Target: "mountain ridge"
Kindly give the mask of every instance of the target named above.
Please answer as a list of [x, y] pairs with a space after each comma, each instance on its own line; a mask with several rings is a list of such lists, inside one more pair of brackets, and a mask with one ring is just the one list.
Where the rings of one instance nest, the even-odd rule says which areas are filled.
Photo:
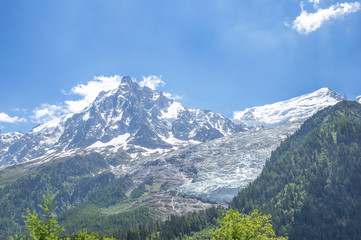
[[335, 104], [340, 101], [345, 100], [345, 98], [336, 92], [328, 88], [321, 88], [319, 90], [283, 101], [278, 102], [271, 104], [267, 104], [263, 106], [248, 108], [242, 111], [235, 111], [233, 119], [237, 122], [241, 122], [251, 127], [255, 127], [264, 126], [262, 127], [275, 126], [289, 122], [297, 121], [301, 119], [306, 119], [325, 107]]
[[[191, 144], [196, 144], [244, 130], [242, 125], [234, 123], [223, 116], [212, 111], [204, 111], [199, 109], [187, 108], [175, 101], [166, 97], [163, 93], [151, 89], [146, 86], [142, 87], [129, 77], [123, 77], [118, 88], [107, 92], [101, 92], [92, 104], [79, 113], [69, 114], [43, 124], [34, 128], [28, 133], [23, 135], [7, 146], [0, 145], [0, 165], [20, 163], [46, 155], [70, 151], [77, 149], [99, 150], [106, 149], [115, 152], [120, 149], [124, 150], [136, 157], [138, 155], [164, 152]], [[117, 141], [110, 142], [117, 138]]]
[[294, 122], [304, 121], [313, 114], [327, 106], [335, 104], [344, 99], [340, 94], [327, 88], [323, 88], [311, 93], [280, 102], [252, 108], [236, 113], [233, 120], [227, 118], [212, 111], [185, 107], [180, 103], [167, 97], [161, 92], [141, 85], [129, 77], [123, 77], [118, 88], [100, 93], [93, 102], [81, 112], [65, 115], [35, 127], [28, 133], [24, 134], [20, 133], [2, 134], [0, 140], [0, 169], [10, 165], [30, 161], [47, 161], [62, 156], [78, 154], [83, 151], [90, 152], [94, 151], [108, 155], [112, 155], [119, 151], [126, 151], [133, 159], [140, 158], [154, 154], [162, 154], [188, 146], [231, 135], [238, 132], [247, 131], [253, 128], [271, 127]]

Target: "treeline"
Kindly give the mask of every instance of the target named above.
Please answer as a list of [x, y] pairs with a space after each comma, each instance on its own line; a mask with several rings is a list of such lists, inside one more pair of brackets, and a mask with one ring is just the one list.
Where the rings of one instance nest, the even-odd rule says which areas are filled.
[[[84, 229], [75, 234], [61, 237], [60, 235], [65, 232], [65, 228], [58, 224], [57, 220], [53, 219], [52, 215], [56, 209], [52, 196], [48, 194], [46, 197], [44, 194], [44, 204], [39, 207], [46, 212], [41, 215], [35, 212], [28, 211], [28, 215], [24, 216], [27, 229], [27, 233], [22, 236], [15, 235], [11, 240], [21, 240], [26, 239], [43, 240], [41, 239], [54, 240], [60, 239], [67, 240], [115, 240], [119, 239], [134, 240], [144, 240], [183, 239], [187, 240], [208, 239], [218, 240], [231, 239], [252, 239], [275, 240], [286, 240], [287, 238], [281, 237], [277, 237], [272, 227], [269, 215], [262, 215], [256, 210], [249, 216], [244, 215], [232, 210], [226, 211], [220, 208], [211, 208], [205, 211], [190, 214], [186, 216], [170, 216], [166, 222], [151, 222], [147, 224], [139, 224], [131, 229], [123, 228], [112, 233], [99, 232], [95, 233]], [[220, 212], [223, 212], [222, 217], [218, 216]], [[116, 223], [112, 220], [112, 224]]]
[[77, 234], [80, 230], [86, 229], [90, 232], [96, 232], [100, 234], [100, 236], [115, 236], [119, 238], [129, 231], [135, 229], [138, 231], [138, 227], [144, 226], [151, 221], [152, 221], [154, 213], [148, 208], [143, 206], [137, 207], [128, 211], [110, 215], [104, 215], [100, 213], [100, 209], [94, 205], [87, 205], [83, 207], [77, 207], [60, 215], [56, 218], [61, 226], [67, 230], [59, 236], [69, 236]]
[[[108, 232], [107, 236], [111, 236], [117, 239], [138, 240], [151, 239], [158, 240], [179, 239], [183, 239], [193, 235], [198, 232], [204, 229], [209, 229], [216, 226], [217, 222], [217, 219], [222, 217], [222, 213], [225, 213], [225, 209], [212, 207], [212, 208], [202, 211], [184, 216], [179, 216], [171, 215], [165, 222], [159, 221], [152, 221], [147, 224], [141, 224], [134, 227], [121, 229], [116, 231], [112, 233]], [[99, 233], [100, 236], [103, 236], [103, 233]]]
[[[143, 210], [145, 214], [138, 214], [140, 210], [135, 209], [120, 215], [137, 216], [134, 222], [128, 221], [129, 225], [125, 226], [121, 221], [116, 221], [117, 215], [108, 216], [108, 221], [98, 221], [98, 219], [92, 219], [90, 223], [83, 226], [90, 232], [97, 232], [97, 236], [101, 237], [113, 237], [117, 239], [137, 240], [152, 239], [157, 240], [182, 239], [191, 236], [204, 229], [209, 229], [216, 226], [217, 222], [217, 219], [222, 218], [222, 213], [225, 213], [225, 209], [213, 207], [212, 208], [194, 213], [184, 216], [177, 216], [173, 215], [168, 217], [168, 219], [164, 221], [154, 220], [149, 221], [146, 223], [142, 222], [142, 219], [146, 219], [147, 215], [147, 211]], [[94, 224], [100, 227], [98, 229], [94, 228]], [[64, 225], [65, 230], [67, 226], [68, 225]], [[76, 230], [73, 234], [77, 234]], [[76, 229], [82, 229], [81, 227]]]
[[[73, 239], [77, 240], [82, 239], [116, 239], [139, 240], [152, 239], [156, 240], [175, 239], [185, 239], [195, 234], [200, 237], [199, 232], [204, 229], [208, 230], [217, 225], [217, 219], [221, 218], [226, 211], [222, 208], [217, 208], [213, 207], [206, 210], [184, 216], [169, 216], [166, 221], [146, 221], [149, 216], [149, 209], [145, 207], [139, 207], [124, 213], [107, 216], [93, 217], [96, 216], [93, 212], [98, 210], [93, 206], [88, 206], [80, 211], [78, 207], [72, 213], [68, 212], [55, 219], [52, 216], [57, 208], [54, 201], [54, 197], [48, 194], [43, 196], [44, 204], [39, 206], [43, 211], [43, 216], [34, 211], [30, 211], [24, 216], [27, 229], [27, 232], [16, 236], [15, 239], [21, 239], [30, 237], [32, 239], [48, 239], [50, 240], [59, 238], [68, 240]], [[70, 219], [75, 222], [66, 222]], [[76, 214], [78, 218], [72, 216]], [[79, 223], [84, 224], [79, 227]], [[207, 235], [210, 236], [209, 230]]]

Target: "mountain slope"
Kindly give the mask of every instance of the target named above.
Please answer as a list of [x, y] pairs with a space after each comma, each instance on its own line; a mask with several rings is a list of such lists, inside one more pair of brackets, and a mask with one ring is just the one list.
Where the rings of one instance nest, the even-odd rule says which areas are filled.
[[297, 97], [288, 100], [266, 105], [259, 107], [254, 107], [241, 111], [236, 111], [234, 114], [234, 121], [241, 122], [251, 127], [264, 126], [264, 127], [278, 125], [284, 123], [304, 120], [311, 116], [320, 110], [328, 106], [333, 105], [340, 101], [345, 100], [342, 96], [336, 92], [327, 88], [322, 88], [314, 92]]
[[[275, 105], [290, 106], [294, 107], [298, 114], [290, 121], [280, 122], [276, 125], [265, 128], [252, 128], [247, 131], [234, 134], [230, 136], [223, 137], [197, 145], [171, 152], [161, 156], [153, 156], [149, 158], [139, 159], [138, 162], [127, 169], [127, 173], [133, 172], [136, 176], [145, 165], [150, 169], [149, 174], [161, 173], [163, 167], [170, 166], [170, 168], [178, 169], [186, 176], [179, 179], [183, 184], [175, 189], [176, 193], [184, 196], [191, 197], [214, 203], [229, 203], [238, 191], [254, 180], [260, 173], [267, 159], [271, 156], [271, 152], [277, 148], [282, 140], [291, 135], [296, 131], [312, 112], [325, 107], [329, 104], [334, 104], [337, 100], [342, 98], [339, 94], [327, 89], [321, 89], [316, 92], [280, 103], [272, 104]], [[265, 117], [270, 112], [265, 111], [264, 113]], [[301, 102], [301, 106], [296, 105]], [[140, 175], [144, 175], [143, 171]]]
[[[125, 169], [119, 169], [114, 168], [113, 171], [116, 175], [129, 175], [135, 178], [143, 179], [147, 177], [163, 175], [170, 179], [178, 179], [176, 184], [170, 185], [171, 189], [178, 195], [200, 199], [203, 201], [215, 203], [229, 203], [238, 192], [242, 188], [255, 179], [261, 171], [266, 161], [270, 156], [272, 151], [278, 147], [281, 141], [296, 131], [302, 123], [298, 122], [297, 123], [287, 124], [266, 129], [253, 129], [249, 131], [237, 133], [193, 146], [186, 147], [166, 154], [139, 159], [131, 164]], [[167, 173], [171, 170], [171, 174]]]
[[232, 206], [246, 213], [250, 212], [255, 208], [272, 215], [272, 220], [279, 233], [288, 234], [291, 239], [359, 239], [361, 224], [359, 210], [361, 206], [361, 126], [361, 105], [355, 102], [342, 102], [334, 106], [326, 108], [309, 119], [305, 123], [294, 135], [289, 138], [276, 150], [258, 178], [246, 188], [242, 190], [232, 202]]
[[[127, 154], [119, 153], [116, 159], [108, 158], [96, 153], [89, 154], [79, 155], [58, 159], [34, 166], [30, 162], [12, 166], [0, 171], [0, 239], [5, 239], [16, 234], [21, 234], [25, 229], [23, 215], [26, 215], [27, 209], [41, 211], [38, 205], [42, 203], [42, 194], [54, 194], [58, 207], [56, 211], [61, 221], [65, 223], [68, 233], [77, 233], [85, 228], [92, 231], [99, 231], [99, 225], [113, 228], [130, 227], [156, 219], [160, 220], [171, 214], [183, 215], [193, 211], [199, 211], [210, 207], [211, 205], [195, 199], [189, 199], [172, 194], [169, 188], [180, 184], [181, 178], [178, 169], [162, 167], [162, 171], [152, 176], [146, 176], [142, 179], [131, 174], [123, 176], [116, 176], [111, 172], [110, 161], [117, 166], [131, 160]], [[20, 174], [24, 168], [28, 168], [25, 174]]]
[[81, 112], [64, 116], [36, 127], [30, 132], [7, 144], [0, 144], [0, 165], [12, 164], [24, 162], [47, 155], [73, 153], [80, 149], [87, 149], [93, 151], [115, 152], [121, 149], [133, 154], [133, 157], [156, 152], [160, 153], [191, 144], [203, 142], [244, 130], [241, 126], [214, 112], [188, 108], [164, 96], [162, 92], [155, 91], [147, 87], [142, 87], [129, 77], [123, 77], [118, 89], [107, 92], [102, 92], [91, 105]]

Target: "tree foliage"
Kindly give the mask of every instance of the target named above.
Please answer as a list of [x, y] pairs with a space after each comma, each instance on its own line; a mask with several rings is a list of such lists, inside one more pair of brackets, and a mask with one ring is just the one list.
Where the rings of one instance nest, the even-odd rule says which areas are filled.
[[25, 217], [24, 215], [26, 227], [28, 228], [28, 234], [32, 239], [37, 240], [57, 240], [59, 233], [65, 230], [59, 226], [57, 221], [53, 218], [53, 214], [57, 207], [54, 201], [54, 196], [49, 195], [43, 195], [44, 204], [38, 206], [46, 213], [42, 215], [37, 214], [35, 211], [31, 212], [28, 209], [28, 213]]
[[215, 231], [211, 231], [214, 236], [213, 240], [231, 240], [235, 239], [244, 240], [255, 240], [259, 239], [266, 240], [278, 239], [281, 240], [287, 238], [279, 237], [277, 238], [271, 224], [270, 215], [262, 215], [256, 210], [249, 216], [241, 217], [238, 211], [230, 209], [227, 214], [220, 223], [219, 229], [218, 227]]

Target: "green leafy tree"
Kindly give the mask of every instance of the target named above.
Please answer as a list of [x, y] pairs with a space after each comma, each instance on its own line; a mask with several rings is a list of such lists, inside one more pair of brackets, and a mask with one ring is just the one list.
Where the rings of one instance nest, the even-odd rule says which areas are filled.
[[245, 217], [241, 217], [238, 211], [235, 211], [231, 208], [221, 222], [219, 228], [214, 231], [211, 231], [214, 237], [213, 240], [229, 240], [233, 239], [248, 240], [273, 240], [271, 239], [284, 240], [288, 238], [280, 237], [277, 238], [275, 233], [272, 228], [272, 225], [270, 219], [270, 215], [260, 215], [257, 209], [249, 216]]
[[24, 217], [26, 226], [27, 226], [30, 237], [35, 240], [58, 240], [58, 234], [65, 230], [59, 226], [57, 221], [53, 218], [52, 214], [57, 208], [54, 202], [54, 196], [49, 194], [45, 195], [44, 193], [43, 197], [44, 201], [43, 205], [39, 204], [39, 207], [46, 212], [42, 215], [37, 214], [35, 211], [31, 212], [28, 208], [28, 215]]
[[95, 233], [90, 233], [92, 234], [87, 233], [87, 231], [85, 228], [82, 233], [81, 231], [78, 235], [77, 235], [75, 239], [78, 240], [99, 240], [99, 239], [96, 235]]

